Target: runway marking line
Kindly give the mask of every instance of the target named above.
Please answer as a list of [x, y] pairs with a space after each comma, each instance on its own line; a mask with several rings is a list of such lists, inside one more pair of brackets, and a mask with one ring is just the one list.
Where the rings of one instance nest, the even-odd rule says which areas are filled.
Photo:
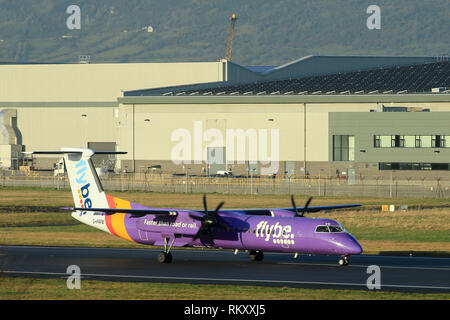
[[[414, 267], [392, 266], [386, 266], [380, 265], [379, 267], [383, 269], [383, 268], [388, 269], [403, 269], [420, 270], [441, 271], [450, 271], [450, 268], [442, 268], [436, 267], [438, 268], [422, 267]], [[310, 266], [330, 266], [335, 267], [338, 265], [334, 264], [322, 264], [306, 263], [284, 262], [279, 262], [276, 264], [283, 265], [289, 265]], [[345, 267], [355, 267], [366, 268], [370, 266], [368, 265], [356, 265], [352, 264]]]
[[[295, 284], [324, 285], [349, 286], [367, 287], [367, 284], [351, 283], [327, 282], [317, 282], [299, 281], [269, 280], [230, 279], [212, 278], [202, 278], [180, 277], [172, 277], [150, 276], [115, 275], [101, 274], [84, 274], [81, 276], [88, 277], [120, 278], [140, 279], [175, 280], [214, 281], [240, 282], [257, 283], [272, 283]], [[382, 284], [381, 287], [396, 288], [423, 289], [450, 290], [450, 287], [425, 286], [405, 285], [392, 285]], [[28, 274], [51, 275], [66, 275], [65, 273], [43, 272], [10, 271], [0, 271], [0, 273], [19, 274]]]

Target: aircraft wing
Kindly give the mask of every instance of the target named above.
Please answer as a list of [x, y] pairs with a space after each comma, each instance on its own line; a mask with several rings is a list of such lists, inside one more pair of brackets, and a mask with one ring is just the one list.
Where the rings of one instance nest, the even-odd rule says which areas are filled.
[[[338, 205], [318, 206], [310, 206], [309, 205], [305, 212], [317, 212], [325, 210], [343, 209], [348, 208], [360, 207], [363, 205], [359, 204], [345, 204], [343, 205]], [[284, 208], [272, 209], [275, 210], [285, 210], [295, 212], [294, 207], [289, 207], [291, 208]], [[299, 212], [303, 211], [304, 207], [297, 207], [297, 211]]]
[[[292, 206], [288, 208], [282, 208], [260, 209], [229, 209], [221, 210], [221, 212], [248, 215], [265, 215], [269, 216], [272, 215], [272, 211], [285, 211], [296, 212]], [[308, 206], [305, 212], [317, 212], [327, 210], [341, 209], [359, 207], [363, 205], [359, 204], [345, 204], [343, 205], [338, 205], [316, 206]], [[297, 207], [297, 212], [302, 212], [305, 207]]]
[[[182, 209], [178, 210], [158, 209], [125, 209], [113, 208], [115, 209], [107, 208], [80, 208], [72, 207], [70, 208], [64, 207], [63, 210], [82, 211], [102, 212], [108, 215], [111, 215], [117, 213], [122, 213], [131, 214], [136, 216], [155, 215], [161, 215], [176, 216], [179, 212], [192, 213], [202, 213], [202, 210], [190, 210]], [[292, 206], [288, 208], [257, 209], [230, 209], [220, 210], [220, 212], [248, 215], [266, 215], [270, 216], [272, 211], [282, 210], [285, 211], [296, 212]], [[360, 204], [345, 204], [341, 205], [313, 206], [307, 207], [306, 212], [317, 212], [327, 210], [341, 209], [358, 207], [363, 206]], [[302, 212], [305, 207], [297, 207], [297, 212]]]

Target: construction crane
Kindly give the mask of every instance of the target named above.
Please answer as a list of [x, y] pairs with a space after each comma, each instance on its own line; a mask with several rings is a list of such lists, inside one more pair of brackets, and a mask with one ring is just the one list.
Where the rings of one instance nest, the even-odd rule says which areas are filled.
[[237, 22], [237, 18], [236, 14], [232, 14], [232, 15], [230, 19], [230, 26], [228, 39], [228, 43], [226, 53], [226, 60], [231, 61], [232, 48], [232, 44], [234, 35], [236, 20]]

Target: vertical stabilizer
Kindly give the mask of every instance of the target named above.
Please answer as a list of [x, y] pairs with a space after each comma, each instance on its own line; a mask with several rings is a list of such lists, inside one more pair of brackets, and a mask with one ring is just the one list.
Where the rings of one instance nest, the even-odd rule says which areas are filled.
[[64, 159], [70, 183], [75, 206], [79, 208], [108, 208], [108, 204], [106, 196], [92, 161], [92, 156], [94, 155], [94, 151], [87, 149], [62, 148], [61, 150], [68, 153], [64, 153]]
[[126, 152], [104, 151], [96, 152], [90, 149], [66, 148], [62, 148], [61, 151], [45, 151], [23, 152], [28, 154], [63, 155], [63, 157], [68, 175], [74, 202], [74, 207], [78, 209], [72, 213], [72, 216], [81, 222], [99, 229], [103, 231], [115, 234], [121, 237], [132, 241], [127, 232], [124, 224], [125, 214], [119, 213], [108, 215], [101, 212], [82, 211], [82, 208], [116, 208], [124, 204], [130, 206], [130, 202], [126, 202], [120, 199], [106, 195], [104, 191], [96, 170], [92, 161], [93, 154], [126, 154]]

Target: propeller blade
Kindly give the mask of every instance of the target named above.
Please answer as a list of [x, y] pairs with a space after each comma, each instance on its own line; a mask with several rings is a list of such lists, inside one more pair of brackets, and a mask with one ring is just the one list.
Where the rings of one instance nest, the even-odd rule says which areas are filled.
[[303, 217], [304, 215], [307, 211], [309, 205], [313, 198], [311, 196], [306, 203], [304, 207], [300, 216]]
[[189, 214], [189, 217], [193, 219], [198, 221], [202, 221], [203, 219], [203, 217], [199, 217], [195, 215], [191, 214]]
[[221, 222], [218, 213], [224, 204], [224, 202], [219, 203], [219, 204], [213, 212], [208, 211], [206, 195], [205, 193], [203, 196], [204, 217], [199, 217], [190, 213], [189, 216], [196, 221], [201, 221], [201, 225], [199, 230], [193, 238], [194, 241], [200, 238], [203, 244], [204, 244], [200, 236], [207, 235], [209, 239], [209, 243], [214, 247], [214, 242], [212, 230], [213, 227], [217, 227], [229, 231], [229, 228], [226, 223]]
[[199, 230], [195, 236], [193, 238], [194, 241], [200, 238], [203, 233], [204, 235], [205, 230], [203, 226], [201, 226]]
[[211, 229], [208, 229], [207, 231], [209, 238], [210, 243], [213, 247], [215, 244], [213, 238], [212, 232]]
[[199, 239], [200, 236], [198, 231], [197, 234], [196, 233], [193, 238], [194, 242], [195, 240]]
[[226, 202], [221, 202], [216, 208], [214, 212], [216, 215], [218, 212], [224, 204]]
[[204, 194], [203, 197], [203, 201], [204, 211], [206, 215], [208, 212], [207, 205], [206, 194]]
[[295, 200], [293, 195], [291, 195], [291, 202], [294, 209], [295, 215], [296, 216], [298, 216], [299, 215], [298, 210], [296, 205]]

